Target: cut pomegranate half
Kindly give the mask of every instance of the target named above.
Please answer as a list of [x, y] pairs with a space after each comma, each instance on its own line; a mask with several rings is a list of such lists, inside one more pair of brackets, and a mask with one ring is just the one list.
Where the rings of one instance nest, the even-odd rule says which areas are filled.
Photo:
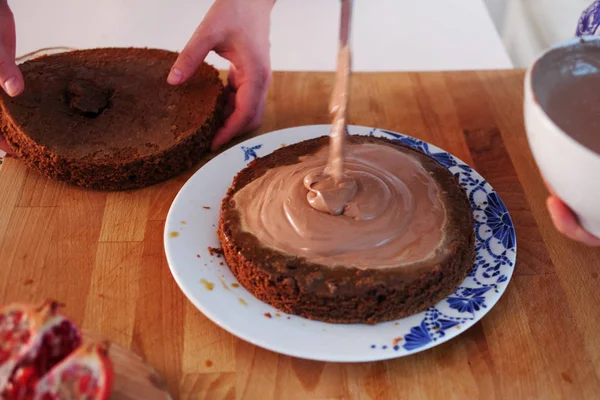
[[81, 340], [79, 331], [68, 319], [57, 312], [61, 306], [56, 301], [48, 301], [40, 306], [36, 306], [21, 304], [13, 304], [0, 309], [0, 398], [8, 400], [32, 399], [35, 383], [48, 371], [80, 345]]
[[111, 361], [108, 356], [108, 342], [84, 344], [59, 363], [38, 381], [35, 387], [33, 400], [107, 400], [111, 394], [114, 375]]

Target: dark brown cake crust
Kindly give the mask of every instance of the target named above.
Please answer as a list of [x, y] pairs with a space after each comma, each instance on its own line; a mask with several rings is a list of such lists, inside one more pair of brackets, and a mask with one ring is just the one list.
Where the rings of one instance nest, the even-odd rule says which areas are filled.
[[224, 90], [217, 71], [207, 64], [202, 64], [188, 82], [176, 87], [168, 85], [166, 77], [176, 57], [176, 53], [162, 50], [131, 48], [105, 48], [70, 52], [45, 56], [23, 63], [20, 67], [25, 80], [26, 91], [15, 99], [0, 93], [0, 129], [13, 152], [29, 166], [49, 177], [84, 187], [105, 190], [120, 190], [144, 187], [168, 179], [193, 166], [208, 151], [212, 138], [223, 122]]
[[[443, 201], [447, 208], [447, 236], [458, 238], [447, 243], [450, 255], [445, 263], [433, 266], [426, 272], [412, 275], [397, 268], [364, 270], [342, 267], [329, 267], [308, 262], [304, 258], [287, 255], [262, 245], [255, 236], [241, 230], [240, 217], [232, 199], [235, 193], [270, 169], [279, 166], [297, 163], [299, 156], [315, 153], [320, 148], [328, 144], [328, 136], [302, 142], [280, 149], [265, 157], [254, 160], [234, 178], [233, 183], [222, 203], [218, 232], [226, 260], [232, 272], [244, 287], [261, 300], [285, 312], [317, 320], [336, 323], [376, 323], [401, 318], [427, 309], [452, 293], [473, 267], [475, 255], [474, 243], [475, 239], [472, 211], [465, 193], [451, 173], [432, 158], [423, 155], [425, 168], [432, 173], [442, 189]], [[349, 143], [382, 143], [407, 149], [411, 152], [418, 152], [406, 146], [386, 139], [363, 136], [348, 136]]]

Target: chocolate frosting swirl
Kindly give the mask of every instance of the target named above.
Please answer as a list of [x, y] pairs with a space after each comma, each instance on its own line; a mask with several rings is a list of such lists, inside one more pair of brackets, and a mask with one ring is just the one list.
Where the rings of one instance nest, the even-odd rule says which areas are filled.
[[344, 177], [336, 181], [325, 172], [328, 158], [328, 148], [324, 147], [316, 153], [302, 157], [299, 163], [273, 168], [235, 194], [234, 201], [240, 214], [243, 229], [254, 235], [265, 245], [285, 253], [305, 257], [308, 261], [330, 266], [352, 266], [363, 269], [393, 267], [435, 260], [443, 255], [444, 229], [446, 218], [446, 211], [440, 199], [440, 190], [434, 179], [423, 167], [418, 157], [401, 148], [384, 144], [349, 144], [344, 159]]

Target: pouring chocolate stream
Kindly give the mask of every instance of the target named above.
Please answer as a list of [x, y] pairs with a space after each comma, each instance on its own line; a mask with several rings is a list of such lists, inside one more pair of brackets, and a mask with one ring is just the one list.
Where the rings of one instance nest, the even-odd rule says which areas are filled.
[[330, 135], [330, 145], [328, 163], [323, 173], [308, 174], [303, 183], [308, 190], [307, 199], [310, 205], [317, 210], [335, 215], [343, 214], [349, 202], [353, 199], [357, 192], [357, 183], [352, 177], [344, 174], [344, 153], [346, 120], [350, 87], [349, 88], [351, 70], [350, 33], [350, 24], [352, 13], [352, 0], [341, 0], [341, 12], [340, 37], [336, 73], [333, 92], [330, 102], [330, 112], [333, 117]]

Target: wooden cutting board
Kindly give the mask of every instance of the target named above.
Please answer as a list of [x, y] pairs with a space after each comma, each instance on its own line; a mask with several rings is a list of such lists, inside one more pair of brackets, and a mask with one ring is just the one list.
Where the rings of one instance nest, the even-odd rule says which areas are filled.
[[[174, 399], [525, 399], [566, 399], [597, 398], [600, 391], [600, 280], [600, 250], [587, 248], [563, 238], [554, 228], [545, 208], [547, 193], [528, 148], [523, 121], [523, 70], [425, 73], [361, 73], [353, 75], [349, 123], [402, 132], [436, 144], [473, 166], [497, 190], [511, 213], [518, 238], [517, 262], [512, 280], [500, 301], [479, 323], [448, 343], [406, 358], [374, 363], [349, 364], [306, 361], [273, 353], [237, 339], [208, 320], [184, 298], [170, 274], [163, 250], [163, 224], [174, 197], [193, 171], [148, 189], [118, 193], [94, 192], [48, 180], [13, 159], [7, 159], [0, 170], [0, 304], [17, 301], [37, 303], [46, 298], [55, 298], [68, 305], [64, 311], [80, 325], [142, 356], [165, 378]], [[327, 105], [333, 82], [332, 73], [275, 72], [260, 134], [287, 127], [330, 123]]]
[[[108, 354], [114, 369], [114, 385], [111, 400], [171, 400], [166, 383], [154, 369], [138, 355], [128, 350], [117, 344], [108, 341], [110, 345]], [[84, 341], [102, 342], [107, 340], [99, 335], [90, 332], [84, 331]]]

